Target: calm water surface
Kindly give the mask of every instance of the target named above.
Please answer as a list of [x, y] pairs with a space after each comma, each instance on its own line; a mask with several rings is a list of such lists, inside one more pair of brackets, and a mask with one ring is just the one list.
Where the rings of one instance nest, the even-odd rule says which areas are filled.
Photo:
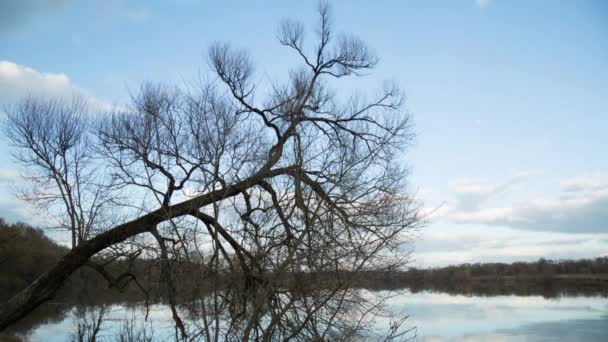
[[423, 292], [401, 296], [392, 301], [392, 306], [410, 314], [410, 324], [416, 326], [418, 340], [426, 341], [608, 341], [608, 299], [599, 297], [565, 297], [549, 299], [538, 296], [507, 296], [485, 297], [455, 295]]
[[[405, 292], [392, 298], [389, 302], [393, 311], [409, 315], [408, 327], [416, 327], [416, 340], [423, 341], [608, 341], [608, 299], [600, 297], [565, 297], [549, 299], [538, 296], [506, 296], [484, 297], [425, 292], [413, 293]], [[73, 309], [62, 320], [38, 326], [28, 332], [26, 336], [29, 341], [66, 341], [75, 330], [77, 319]], [[118, 305], [109, 306], [100, 337], [110, 337], [118, 332], [122, 319], [134, 319], [143, 324], [143, 308], [129, 308]], [[147, 324], [153, 326], [155, 339], [160, 341], [169, 340], [172, 332], [172, 323], [170, 311], [165, 306], [153, 305], [150, 311]], [[388, 323], [379, 318], [376, 323], [379, 329]]]

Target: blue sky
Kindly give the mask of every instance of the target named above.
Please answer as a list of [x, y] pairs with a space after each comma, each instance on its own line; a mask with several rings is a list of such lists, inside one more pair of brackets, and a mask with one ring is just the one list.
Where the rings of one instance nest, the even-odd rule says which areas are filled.
[[[417, 136], [414, 146], [402, 156], [412, 166], [411, 189], [416, 191], [428, 210], [436, 209], [415, 243], [414, 264], [433, 265], [463, 262], [529, 260], [545, 257], [558, 258], [608, 255], [608, 41], [608, 3], [601, 1], [536, 1], [464, 0], [460, 1], [332, 1], [337, 31], [353, 33], [367, 41], [381, 59], [378, 68], [364, 80], [345, 83], [344, 89], [379, 87], [383, 80], [396, 80], [408, 95], [407, 110], [413, 114]], [[314, 28], [316, 2], [274, 1], [258, 2], [85, 0], [23, 1], [11, 0], [0, 3], [0, 104], [9, 104], [27, 93], [45, 96], [67, 96], [72, 90], [83, 94], [99, 109], [121, 104], [142, 81], [190, 82], [207, 68], [206, 48], [217, 39], [249, 50], [257, 63], [258, 74], [267, 79], [281, 79], [297, 59], [275, 40], [277, 24], [284, 18], [295, 18]], [[9, 219], [30, 221], [36, 218], [11, 195], [20, 172], [3, 143], [0, 149], [0, 215]]]

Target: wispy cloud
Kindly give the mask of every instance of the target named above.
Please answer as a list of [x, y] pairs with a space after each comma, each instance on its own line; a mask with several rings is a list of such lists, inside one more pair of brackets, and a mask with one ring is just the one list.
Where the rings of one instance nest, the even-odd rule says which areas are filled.
[[489, 6], [491, 2], [491, 0], [475, 0], [476, 5], [480, 8], [485, 8]]
[[[459, 181], [452, 184], [452, 188], [454, 192], [453, 199], [449, 201], [441, 212], [441, 219], [460, 224], [480, 224], [490, 226], [501, 226], [525, 230], [566, 232], [571, 233], [600, 232], [608, 232], [608, 177], [596, 175], [567, 179], [555, 185], [558, 195], [552, 196], [545, 195], [541, 196], [528, 194], [522, 186], [535, 174], [527, 173], [515, 176], [505, 181], [492, 185], [470, 181], [465, 182]], [[508, 192], [514, 192], [519, 199], [508, 201], [500, 196]], [[490, 199], [499, 199], [493, 203], [489, 204]]]
[[590, 175], [577, 177], [563, 181], [561, 185], [562, 190], [566, 193], [574, 194], [584, 192], [593, 191], [602, 191], [608, 189], [608, 176], [604, 175], [596, 174]]
[[493, 227], [490, 232], [487, 227], [472, 225], [460, 226], [444, 225], [434, 227], [423, 232], [422, 239], [417, 242], [413, 257], [415, 264], [424, 266], [482, 262], [507, 262], [531, 260], [536, 260], [542, 257], [554, 259], [573, 258], [593, 258], [608, 254], [608, 233], [584, 233], [578, 234], [550, 232], [525, 231], [503, 227]]
[[456, 195], [456, 202], [453, 204], [459, 209], [469, 211], [479, 209], [480, 206], [490, 200], [499, 197], [538, 174], [538, 172], [532, 171], [528, 171], [515, 174], [505, 181], [494, 184], [472, 179], [460, 179], [451, 183], [451, 187]]

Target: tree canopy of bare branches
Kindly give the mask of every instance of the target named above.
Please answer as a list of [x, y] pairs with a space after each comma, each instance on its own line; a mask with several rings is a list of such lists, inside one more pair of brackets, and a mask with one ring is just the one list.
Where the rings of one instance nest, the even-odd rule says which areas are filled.
[[[89, 116], [82, 102], [70, 104], [28, 98], [9, 111], [4, 130], [16, 149], [16, 156], [32, 173], [28, 178], [42, 190], [29, 194], [35, 201], [58, 204], [50, 213], [72, 231], [72, 249], [60, 262], [0, 308], [0, 329], [5, 328], [53, 296], [67, 277], [97, 254], [137, 249], [140, 256], [158, 259], [164, 271], [163, 281], [177, 327], [183, 337], [189, 332], [180, 316], [174, 264], [195, 261], [201, 265], [200, 277], [214, 278], [219, 274], [239, 274], [244, 279], [241, 294], [278, 283], [293, 274], [344, 274], [363, 270], [391, 268], [403, 261], [402, 244], [419, 223], [418, 204], [406, 191], [407, 170], [398, 160], [412, 138], [410, 117], [403, 111], [404, 97], [395, 84], [382, 87], [375, 95], [343, 95], [333, 86], [336, 78], [359, 77], [371, 71], [378, 60], [365, 43], [356, 37], [335, 35], [328, 5], [321, 4], [314, 46], [306, 44], [304, 25], [286, 20], [279, 26], [278, 41], [301, 58], [301, 66], [290, 71], [285, 81], [265, 86], [254, 81], [255, 67], [248, 53], [219, 42], [209, 48], [211, 76], [196, 86], [176, 87], [147, 83], [132, 95], [131, 105], [109, 114]], [[243, 315], [238, 332], [244, 336], [261, 338], [280, 330], [284, 339], [306, 332], [317, 339], [339, 314], [327, 315], [325, 325], [311, 326], [312, 319], [296, 320], [295, 311], [316, 315], [322, 302], [340, 306], [350, 302], [346, 295], [335, 297], [345, 285], [341, 282], [309, 306], [294, 296], [279, 294], [250, 309], [231, 302], [231, 317]], [[205, 321], [203, 329], [219, 328], [220, 317], [215, 322]], [[274, 312], [261, 333], [260, 317]], [[103, 217], [112, 217], [113, 226], [99, 220]], [[225, 287], [217, 288], [218, 297], [226, 294]]]
[[19, 194], [25, 200], [34, 204], [41, 209], [46, 209], [55, 220], [54, 227], [66, 229], [70, 232], [72, 248], [91, 237], [97, 227], [102, 210], [111, 203], [107, 186], [103, 185], [99, 182], [99, 175], [92, 164], [91, 141], [89, 130], [90, 118], [85, 101], [75, 96], [71, 102], [55, 99], [44, 100], [27, 97], [9, 110], [4, 132], [15, 148], [14, 158], [27, 168], [28, 172], [25, 176], [31, 186]]

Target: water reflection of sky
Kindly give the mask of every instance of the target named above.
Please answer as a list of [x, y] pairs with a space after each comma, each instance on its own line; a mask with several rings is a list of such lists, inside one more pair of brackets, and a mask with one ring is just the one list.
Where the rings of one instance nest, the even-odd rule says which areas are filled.
[[536, 341], [563, 340], [563, 336], [550, 334], [555, 326], [564, 327], [571, 326], [577, 333], [576, 337], [583, 341], [597, 340], [608, 341], [608, 299], [597, 297], [567, 297], [548, 299], [538, 296], [517, 296], [475, 297], [423, 292], [415, 294], [406, 294], [393, 298], [390, 302], [393, 308], [410, 315], [409, 325], [416, 326], [418, 339], [427, 341], [444, 340], [483, 340]]
[[[154, 328], [155, 341], [169, 341], [174, 327], [170, 310], [166, 307], [162, 305], [151, 305], [148, 316], [148, 320], [144, 322], [145, 312], [144, 307], [127, 307], [119, 305], [111, 305], [106, 310], [98, 339], [102, 341], [114, 341], [116, 336], [120, 331], [122, 323], [125, 319], [135, 319], [137, 329], [145, 324]], [[77, 325], [78, 321], [73, 310], [59, 323], [44, 324], [35, 329], [28, 337], [27, 341], [38, 342], [59, 342], [68, 341], [70, 337], [77, 329]]]
[[[567, 297], [548, 299], [538, 296], [516, 296], [472, 297], [439, 293], [422, 292], [418, 293], [405, 293], [392, 297], [388, 302], [392, 310], [409, 315], [407, 327], [417, 327], [417, 340], [426, 341], [608, 341], [608, 299], [599, 297]], [[29, 337], [33, 341], [66, 341], [76, 328], [76, 322], [72, 313], [63, 321], [38, 327]], [[108, 336], [119, 332], [122, 319], [133, 317], [143, 322], [143, 312], [119, 306], [110, 306], [107, 319], [102, 326], [103, 335]], [[169, 309], [156, 305], [151, 307], [149, 319], [155, 331], [153, 335], [160, 340], [172, 335], [171, 315]], [[388, 323], [378, 319], [378, 328]]]

